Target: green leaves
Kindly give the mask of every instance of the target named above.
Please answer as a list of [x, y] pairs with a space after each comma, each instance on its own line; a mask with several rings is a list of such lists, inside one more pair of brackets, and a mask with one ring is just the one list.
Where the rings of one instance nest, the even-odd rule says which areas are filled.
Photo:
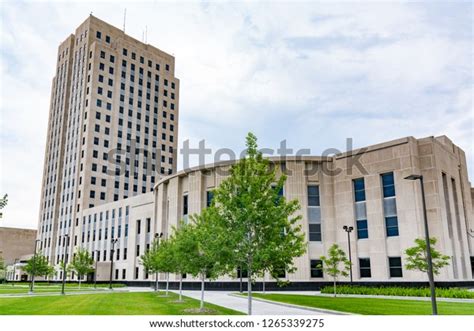
[[77, 249], [76, 254], [75, 254], [69, 267], [71, 271], [73, 271], [77, 273], [80, 280], [84, 275], [85, 275], [95, 270], [93, 266], [94, 262], [89, 252], [84, 248], [81, 247]]
[[337, 244], [333, 244], [328, 251], [328, 257], [321, 256], [322, 265], [318, 265], [318, 268], [323, 268], [324, 272], [331, 276], [333, 279], [333, 289], [334, 297], [336, 297], [336, 282], [339, 276], [348, 276], [348, 272], [350, 269], [351, 265], [350, 261], [346, 258], [346, 254]]
[[[427, 246], [425, 240], [418, 237], [415, 241], [416, 246], [406, 249], [405, 251], [406, 259], [405, 268], [409, 270], [417, 270], [423, 272], [428, 272]], [[450, 257], [443, 254], [435, 249], [434, 246], [438, 240], [435, 238], [430, 238], [430, 245], [432, 261], [433, 273], [438, 276], [440, 269], [450, 264], [449, 263]]]
[[201, 274], [207, 275], [208, 278], [214, 279], [228, 271], [228, 262], [232, 257], [232, 251], [228, 244], [231, 234], [223, 227], [223, 223], [214, 205], [210, 207], [202, 210], [201, 214], [191, 216], [192, 223], [189, 226], [191, 230], [190, 233], [192, 237], [189, 242], [193, 245], [192, 253], [187, 257], [192, 270], [189, 272], [194, 276]]
[[149, 250], [145, 251], [145, 254], [140, 257], [140, 261], [141, 263], [148, 272], [153, 273], [161, 271], [159, 267], [160, 262], [158, 258], [159, 244], [159, 239], [155, 238]]
[[328, 257], [321, 256], [322, 266], [325, 273], [336, 279], [340, 276], [348, 276], [348, 272], [350, 269], [350, 263], [346, 256], [345, 252], [336, 244], [333, 244], [328, 251]]
[[52, 267], [50, 266], [46, 257], [42, 255], [41, 251], [33, 255], [22, 268], [26, 273], [30, 275], [41, 276], [46, 276], [52, 273], [51, 272]]
[[247, 270], [251, 270], [253, 274], [260, 274], [267, 270], [275, 276], [277, 270], [294, 271], [293, 258], [300, 256], [305, 252], [304, 238], [300, 226], [296, 224], [302, 216], [292, 216], [300, 208], [296, 200], [287, 202], [284, 197], [279, 195], [284, 186], [286, 176], [277, 177], [275, 170], [257, 149], [257, 138], [251, 132], [246, 137], [247, 156], [232, 166], [229, 177], [225, 179], [215, 191], [214, 196], [215, 205], [224, 228], [228, 234], [227, 247], [231, 247], [232, 257], [227, 264], [234, 269], [241, 265], [245, 266]]

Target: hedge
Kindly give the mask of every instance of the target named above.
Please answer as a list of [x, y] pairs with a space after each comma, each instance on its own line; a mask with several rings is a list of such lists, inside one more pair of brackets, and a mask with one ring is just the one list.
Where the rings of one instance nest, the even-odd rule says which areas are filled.
[[[358, 286], [341, 285], [336, 288], [337, 294], [375, 295], [398, 296], [430, 297], [430, 289], [427, 287], [418, 288], [400, 287], [380, 287]], [[456, 288], [436, 288], [436, 297], [469, 299], [474, 299], [474, 292], [471, 292], [466, 289]], [[326, 286], [321, 289], [321, 293], [332, 294], [334, 290], [332, 286]]]

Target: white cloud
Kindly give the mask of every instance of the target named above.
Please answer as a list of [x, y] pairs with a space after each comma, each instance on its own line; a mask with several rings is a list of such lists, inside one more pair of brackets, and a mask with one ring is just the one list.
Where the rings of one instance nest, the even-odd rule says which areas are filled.
[[163, 2], [129, 3], [23, 3], [9, 2], [2, 4], [2, 25], [0, 30], [1, 54], [1, 176], [0, 193], [10, 193], [10, 202], [5, 211], [4, 225], [35, 227], [37, 222], [51, 79], [54, 73], [57, 46], [91, 13], [121, 28], [123, 21], [123, 8], [127, 8], [127, 33], [140, 39], [147, 25], [148, 42], [176, 56], [176, 75], [181, 79], [180, 100], [180, 142], [190, 138], [193, 146], [203, 138], [211, 148], [227, 147], [240, 150], [245, 133], [252, 129], [259, 137], [262, 145], [276, 147], [283, 138], [294, 148], [310, 148], [317, 153], [328, 147], [344, 148], [345, 137], [353, 137], [358, 147], [408, 135], [423, 136], [447, 134], [467, 152], [471, 175], [474, 170], [472, 86], [472, 6], [468, 3], [455, 4], [421, 3], [305, 3], [276, 2], [215, 3]]

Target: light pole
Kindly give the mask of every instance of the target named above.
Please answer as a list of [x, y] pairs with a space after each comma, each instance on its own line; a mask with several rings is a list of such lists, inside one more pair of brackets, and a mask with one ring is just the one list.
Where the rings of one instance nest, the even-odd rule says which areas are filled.
[[36, 258], [37, 248], [37, 243], [41, 240], [37, 239], [35, 240], [34, 251], [33, 262], [32, 271], [32, 275], [31, 279], [30, 286], [29, 294], [32, 294], [34, 290], [34, 281], [36, 269], [37, 257]]
[[69, 242], [69, 235], [67, 234], [66, 233], [63, 237], [63, 243], [64, 249], [63, 254], [63, 266], [62, 283], [62, 287], [61, 294], [64, 295], [65, 295], [65, 291], [66, 273], [67, 253], [67, 249]]
[[348, 243], [348, 250], [350, 266], [350, 281], [352, 284], [353, 280], [352, 266], [351, 249], [350, 238], [350, 234], [354, 228], [352, 226], [348, 226], [344, 225], [343, 228], [347, 233]]
[[429, 279], [431, 296], [432, 312], [433, 315], [437, 315], [437, 307], [435, 289], [433, 268], [432, 261], [431, 249], [428, 223], [426, 205], [424, 188], [423, 175], [411, 175], [404, 178], [410, 180], [418, 180], [420, 181], [422, 200], [423, 211], [425, 236], [426, 246], [426, 250], [428, 269], [428, 277]]
[[119, 240], [117, 239], [112, 239], [111, 242], [112, 247], [111, 250], [111, 259], [110, 270], [110, 274], [109, 289], [112, 290], [112, 280], [113, 268], [114, 250], [115, 243]]
[[[155, 284], [155, 291], [158, 291], [159, 283], [159, 273], [157, 270], [156, 272], [155, 279], [156, 277]], [[156, 233], [154, 236], [155, 240], [157, 240], [157, 244], [159, 248], [160, 237], [161, 239], [163, 235], [163, 234], [161, 231], [160, 233]]]
[[98, 259], [98, 255], [100, 252], [100, 250], [95, 250], [95, 264], [94, 281], [94, 289], [96, 289], [97, 279], [97, 267]]

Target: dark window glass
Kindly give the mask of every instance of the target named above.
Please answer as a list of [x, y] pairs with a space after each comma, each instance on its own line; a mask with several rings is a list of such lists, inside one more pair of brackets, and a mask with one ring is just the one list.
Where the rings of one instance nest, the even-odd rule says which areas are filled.
[[[237, 267], [237, 278], [247, 278], [248, 276], [248, 271], [245, 267], [239, 268], [241, 267]], [[242, 269], [242, 273], [241, 271]]]
[[388, 237], [393, 236], [397, 236], [399, 235], [398, 224], [398, 220], [396, 216], [392, 216], [394, 217], [387, 217], [385, 218], [386, 226], [386, 233]]
[[389, 267], [390, 277], [403, 277], [402, 270], [401, 258], [399, 257], [389, 257]]
[[357, 233], [358, 239], [364, 239], [368, 238], [368, 229], [367, 220], [358, 220], [357, 223]]
[[395, 196], [395, 189], [393, 172], [384, 174], [381, 175], [382, 179], [383, 193], [383, 197], [390, 197]]
[[322, 278], [323, 276], [322, 261], [320, 260], [311, 260], [310, 263], [310, 274], [311, 278]]
[[319, 224], [309, 223], [309, 241], [321, 241], [321, 224]]
[[356, 202], [363, 201], [367, 200], [366, 199], [365, 194], [365, 186], [363, 177], [358, 179], [356, 179], [353, 181], [355, 200]]
[[188, 195], [184, 195], [183, 198], [183, 215], [188, 215]]
[[213, 191], [207, 191], [206, 194], [206, 203], [207, 207], [211, 206], [212, 200], [214, 195]]
[[359, 259], [360, 277], [363, 278], [370, 278], [371, 276], [371, 270], [370, 259], [368, 258], [361, 258]]
[[310, 185], [307, 187], [308, 195], [308, 206], [320, 206], [319, 190], [319, 186], [314, 185]]

